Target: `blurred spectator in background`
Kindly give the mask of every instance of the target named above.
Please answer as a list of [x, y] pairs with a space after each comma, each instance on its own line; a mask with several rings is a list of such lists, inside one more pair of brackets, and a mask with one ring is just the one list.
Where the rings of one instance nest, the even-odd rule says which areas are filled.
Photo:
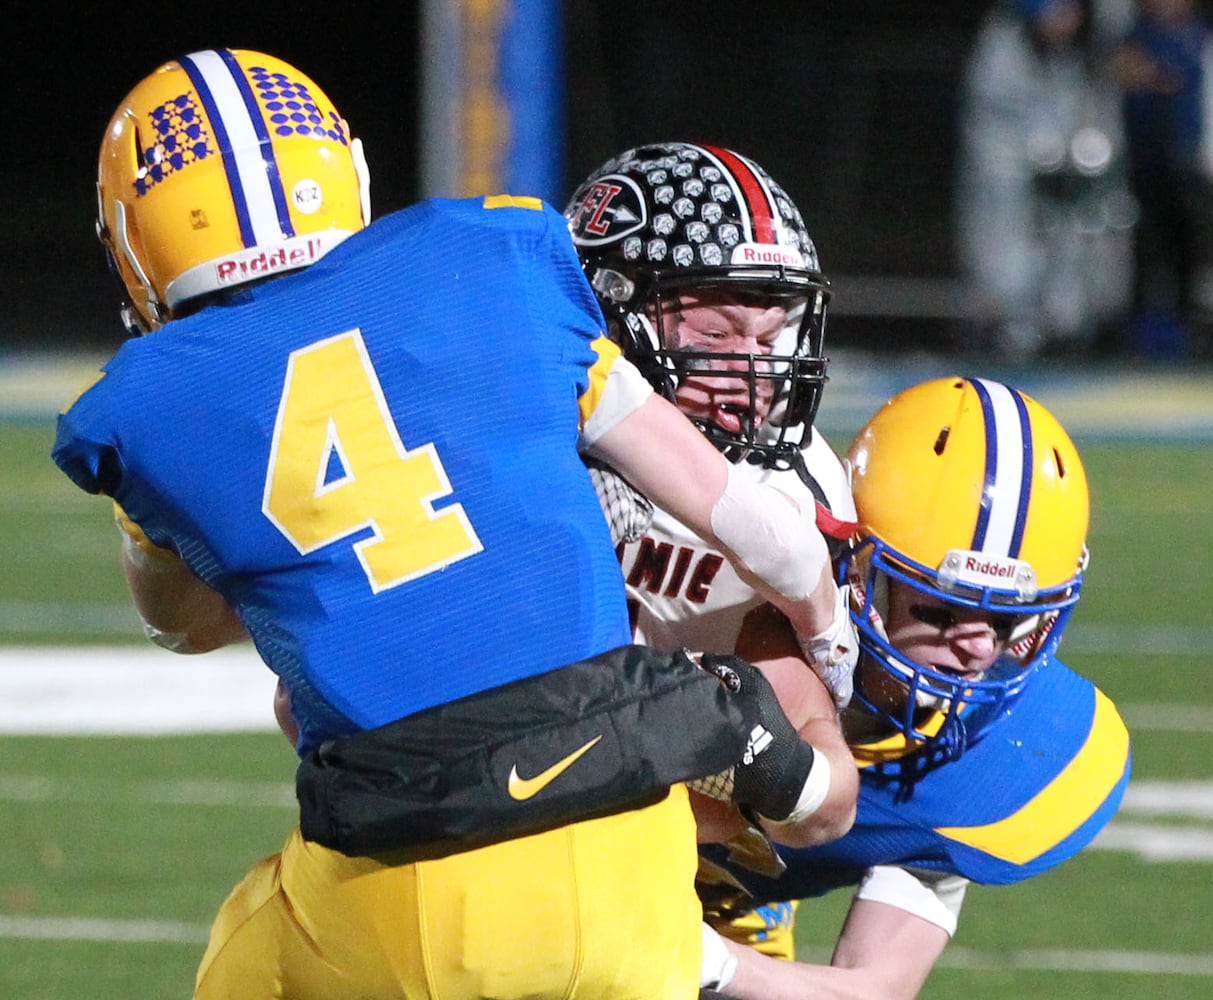
[[1192, 0], [1136, 0], [1136, 18], [1116, 53], [1115, 64], [1123, 92], [1123, 111], [1129, 179], [1141, 213], [1136, 231], [1133, 310], [1128, 330], [1128, 348], [1136, 355], [1160, 357], [1209, 354], [1213, 307], [1213, 130], [1207, 127], [1213, 81], [1209, 25]]
[[995, 351], [1012, 360], [1049, 352], [1087, 352], [1122, 318], [1128, 305], [1134, 207], [1124, 179], [1118, 90], [1107, 57], [1128, 23], [1123, 8], [1087, 0], [1003, 0], [988, 13], [968, 58], [963, 79], [956, 212], [959, 260], [976, 300], [975, 349]]

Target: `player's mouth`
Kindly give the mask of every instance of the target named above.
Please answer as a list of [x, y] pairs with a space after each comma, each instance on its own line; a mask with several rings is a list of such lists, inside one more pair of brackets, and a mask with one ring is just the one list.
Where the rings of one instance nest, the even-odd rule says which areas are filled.
[[969, 668], [964, 668], [953, 665], [932, 664], [933, 669], [937, 672], [946, 676], [953, 677], [961, 681], [970, 682], [975, 682], [981, 680], [984, 672], [980, 670]]
[[711, 421], [722, 430], [732, 433], [740, 433], [743, 429], [748, 408], [737, 404], [718, 404], [712, 408], [710, 415]]

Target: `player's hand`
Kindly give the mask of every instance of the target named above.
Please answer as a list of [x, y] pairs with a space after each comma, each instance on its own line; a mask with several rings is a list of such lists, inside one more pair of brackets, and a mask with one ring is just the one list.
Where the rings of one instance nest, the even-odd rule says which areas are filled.
[[756, 714], [756, 723], [751, 731], [741, 759], [727, 772], [689, 783], [691, 788], [709, 797], [729, 801], [775, 823], [797, 823], [807, 818], [820, 807], [829, 786], [829, 762], [803, 740], [786, 716], [770, 683], [759, 669], [739, 657], [705, 653], [690, 654], [703, 670], [714, 675], [731, 697], [744, 701]]
[[824, 630], [811, 637], [798, 636], [800, 647], [813, 670], [826, 686], [840, 711], [848, 705], [853, 693], [853, 674], [859, 657], [859, 640], [849, 612], [849, 586], [845, 585], [837, 588], [834, 616], [829, 626]]

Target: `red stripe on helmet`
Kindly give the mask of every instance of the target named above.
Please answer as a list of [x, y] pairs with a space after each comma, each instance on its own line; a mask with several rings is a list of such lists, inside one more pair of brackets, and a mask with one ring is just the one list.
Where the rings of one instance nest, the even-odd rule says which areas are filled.
[[748, 162], [729, 150], [723, 148], [706, 146], [706, 148], [723, 163], [740, 186], [753, 222], [755, 238], [757, 242], [771, 244], [776, 243], [772, 201], [768, 188], [761, 178], [756, 174]]

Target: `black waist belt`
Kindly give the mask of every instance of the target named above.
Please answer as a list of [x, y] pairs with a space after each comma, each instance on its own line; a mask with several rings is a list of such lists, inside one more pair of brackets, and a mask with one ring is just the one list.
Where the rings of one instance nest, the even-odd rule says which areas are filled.
[[685, 653], [666, 654], [641, 646], [625, 646], [583, 661], [420, 712], [375, 729], [324, 743], [299, 764], [296, 779], [303, 837], [352, 856], [399, 852], [396, 863], [437, 857], [659, 802], [673, 784], [723, 771], [738, 762], [757, 717], [746, 703], [732, 700], [715, 677], [699, 668]]

